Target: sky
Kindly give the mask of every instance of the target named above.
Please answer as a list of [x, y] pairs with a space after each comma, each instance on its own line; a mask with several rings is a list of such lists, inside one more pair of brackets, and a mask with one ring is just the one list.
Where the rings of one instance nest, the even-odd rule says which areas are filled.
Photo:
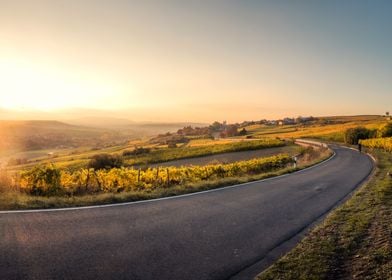
[[289, 1], [213, 0], [209, 1], [165, 0], [160, 1], [86, 0], [0, 0], [0, 116], [44, 118], [90, 116], [96, 114], [128, 118], [137, 121], [199, 121], [227, 120], [232, 122], [304, 115], [322, 116], [331, 115], [380, 114], [392, 109], [392, 51], [392, 1], [370, 0]]

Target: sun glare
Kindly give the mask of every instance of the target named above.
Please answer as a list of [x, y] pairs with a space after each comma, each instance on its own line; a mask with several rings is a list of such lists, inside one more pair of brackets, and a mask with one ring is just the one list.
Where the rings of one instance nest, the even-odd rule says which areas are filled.
[[8, 109], [28, 109], [49, 111], [72, 107], [89, 107], [93, 106], [104, 107], [110, 104], [110, 97], [116, 89], [109, 85], [105, 84], [101, 81], [97, 81], [90, 77], [84, 77], [77, 73], [70, 73], [54, 67], [45, 67], [41, 65], [30, 64], [16, 60], [0, 60], [0, 107]]

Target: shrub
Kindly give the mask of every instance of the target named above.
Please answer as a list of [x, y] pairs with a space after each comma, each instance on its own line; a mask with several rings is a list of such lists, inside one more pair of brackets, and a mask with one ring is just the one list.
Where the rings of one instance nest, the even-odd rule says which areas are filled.
[[378, 138], [387, 137], [391, 137], [392, 135], [392, 122], [390, 122], [386, 124], [377, 131], [377, 136]]
[[103, 169], [119, 168], [123, 165], [123, 161], [122, 157], [118, 155], [103, 154], [100, 154], [93, 156], [89, 163], [88, 164], [88, 168], [92, 168], [96, 170]]
[[239, 133], [240, 136], [244, 136], [247, 135], [247, 131], [244, 127]]
[[28, 190], [31, 194], [38, 195], [53, 195], [58, 194], [61, 190], [61, 186], [60, 182], [61, 176], [61, 171], [53, 165], [49, 165], [43, 167], [37, 166], [32, 169], [28, 171], [21, 172], [21, 180], [20, 184], [22, 188]]
[[140, 155], [147, 154], [151, 152], [151, 149], [149, 148], [137, 147], [133, 150], [127, 150], [123, 152], [123, 156], [127, 156]]
[[177, 148], [177, 144], [174, 142], [169, 142], [168, 144], [168, 148]]
[[344, 140], [345, 138], [345, 143], [349, 144], [356, 145], [358, 144], [359, 140], [371, 138], [373, 136], [374, 132], [364, 127], [358, 127], [354, 128], [350, 128], [346, 130]]

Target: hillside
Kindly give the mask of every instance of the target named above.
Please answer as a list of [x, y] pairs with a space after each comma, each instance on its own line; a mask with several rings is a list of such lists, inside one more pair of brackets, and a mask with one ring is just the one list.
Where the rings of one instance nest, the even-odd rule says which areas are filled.
[[356, 116], [339, 116], [317, 117], [311, 122], [282, 125], [256, 124], [252, 124], [244, 127], [249, 134], [255, 137], [269, 137], [292, 138], [298, 138], [307, 137], [342, 142], [344, 131], [349, 128], [360, 126], [363, 126], [369, 128], [377, 128], [381, 125], [384, 124], [387, 119], [385, 117], [377, 115], [360, 115]]
[[0, 149], [5, 150], [27, 150], [51, 148], [65, 147], [90, 146], [101, 145], [120, 141], [125, 139], [120, 133], [112, 131], [94, 128], [85, 127], [72, 125], [57, 121], [10, 121], [0, 121]]
[[124, 133], [128, 135], [153, 136], [163, 133], [170, 132], [174, 132], [184, 127], [189, 126], [195, 127], [206, 126], [207, 124], [203, 123], [181, 122], [168, 123], [162, 122], [136, 122], [129, 120], [121, 118], [101, 117], [85, 117], [87, 118], [82, 118], [70, 120], [64, 122], [74, 125], [92, 127], [104, 129], [120, 130]]

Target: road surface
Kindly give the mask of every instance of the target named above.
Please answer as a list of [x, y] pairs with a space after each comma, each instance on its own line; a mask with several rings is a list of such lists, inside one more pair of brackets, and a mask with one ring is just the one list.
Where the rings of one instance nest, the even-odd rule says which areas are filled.
[[272, 250], [278, 250], [285, 241], [289, 240], [328, 211], [357, 187], [371, 172], [373, 164], [368, 156], [349, 149], [335, 147], [336, 156], [318, 166], [290, 175], [199, 194], [160, 200], [109, 207], [72, 210], [0, 214], [0, 279], [199, 279], [227, 279], [238, 275], [247, 278], [254, 275], [242, 273], [257, 263], [271, 263], [274, 259], [267, 259]]

